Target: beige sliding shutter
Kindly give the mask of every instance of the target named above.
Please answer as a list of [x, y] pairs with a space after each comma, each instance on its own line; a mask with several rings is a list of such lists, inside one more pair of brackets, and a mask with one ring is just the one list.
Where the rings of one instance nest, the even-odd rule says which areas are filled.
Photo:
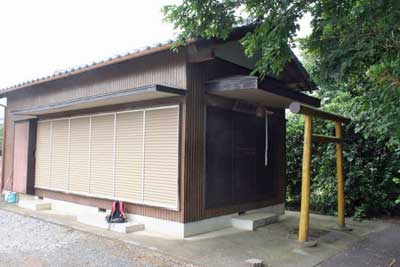
[[68, 173], [69, 141], [69, 122], [68, 118], [63, 120], [56, 120], [52, 122], [51, 147], [52, 148], [51, 155], [51, 170], [50, 181], [51, 187], [57, 190], [66, 191], [68, 190]]
[[90, 161], [89, 163], [90, 155], [90, 117], [84, 117], [80, 118], [74, 118], [70, 120], [70, 141], [69, 172], [69, 190], [73, 192], [88, 194], [89, 192], [90, 170]]
[[146, 110], [145, 115], [145, 141], [144, 145], [145, 149], [144, 154], [144, 202], [173, 207], [177, 206], [178, 150], [178, 139], [179, 125], [178, 121], [179, 115], [179, 107], [173, 107], [171, 108], [165, 108], [150, 110]]
[[142, 201], [143, 152], [143, 111], [136, 111], [134, 112], [120, 113], [116, 115], [116, 148], [115, 183], [115, 197], [137, 201]]
[[47, 121], [43, 122], [39, 122], [37, 126], [37, 136], [36, 159], [35, 182], [35, 186], [44, 187], [50, 187], [50, 179], [51, 157], [51, 121]]
[[90, 194], [108, 197], [113, 197], [114, 185], [114, 114], [108, 115], [93, 116], [91, 120], [91, 148], [90, 183]]
[[90, 196], [100, 197], [172, 208], [177, 208], [178, 198], [178, 166], [179, 106], [164, 107], [71, 118], [61, 119], [50, 121], [39, 121], [37, 133], [36, 170], [35, 186], [55, 190]]

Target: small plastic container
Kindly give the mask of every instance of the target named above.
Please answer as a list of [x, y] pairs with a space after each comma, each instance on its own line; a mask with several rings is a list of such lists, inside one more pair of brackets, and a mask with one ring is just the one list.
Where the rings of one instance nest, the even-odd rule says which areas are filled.
[[9, 194], [8, 192], [7, 198], [7, 202], [10, 203], [16, 203], [17, 201], [17, 196], [16, 192], [10, 192]]

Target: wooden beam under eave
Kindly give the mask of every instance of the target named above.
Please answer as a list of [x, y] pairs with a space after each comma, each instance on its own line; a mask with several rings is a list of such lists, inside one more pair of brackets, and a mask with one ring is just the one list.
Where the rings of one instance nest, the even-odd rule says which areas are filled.
[[289, 108], [292, 113], [297, 114], [310, 115], [310, 116], [319, 118], [336, 122], [347, 123], [351, 122], [349, 121], [351, 120], [347, 118], [339, 115], [328, 112], [312, 107], [303, 105], [303, 104], [296, 102], [294, 102], [290, 104]]
[[327, 136], [323, 135], [313, 134], [312, 137], [312, 142], [321, 143], [323, 144], [328, 143], [342, 143], [344, 139], [333, 136]]

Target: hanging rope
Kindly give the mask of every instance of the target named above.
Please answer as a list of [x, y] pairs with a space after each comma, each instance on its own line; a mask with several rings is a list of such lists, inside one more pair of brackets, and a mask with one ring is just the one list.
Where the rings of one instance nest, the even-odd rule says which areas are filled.
[[266, 109], [265, 110], [265, 166], [269, 165], [268, 164], [268, 148], [269, 144], [268, 131], [268, 116], [274, 114], [273, 112]]

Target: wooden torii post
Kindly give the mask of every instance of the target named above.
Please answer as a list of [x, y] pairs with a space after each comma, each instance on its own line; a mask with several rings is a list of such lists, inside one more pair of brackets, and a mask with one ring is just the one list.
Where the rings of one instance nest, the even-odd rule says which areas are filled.
[[[299, 114], [303, 114], [305, 118], [304, 125], [304, 142], [303, 149], [302, 172], [301, 203], [299, 230], [298, 241], [303, 242], [308, 241], [309, 227], [310, 188], [311, 158], [312, 142], [321, 143], [336, 143], [336, 156], [337, 178], [337, 191], [338, 213], [338, 224], [340, 228], [345, 228], [344, 207], [344, 187], [343, 164], [343, 142], [342, 123], [349, 123], [350, 119], [334, 114], [330, 113], [314, 108], [302, 105], [294, 101], [289, 108], [292, 113]], [[312, 134], [312, 118], [315, 117], [336, 122], [335, 123], [335, 136], [328, 136]]]

